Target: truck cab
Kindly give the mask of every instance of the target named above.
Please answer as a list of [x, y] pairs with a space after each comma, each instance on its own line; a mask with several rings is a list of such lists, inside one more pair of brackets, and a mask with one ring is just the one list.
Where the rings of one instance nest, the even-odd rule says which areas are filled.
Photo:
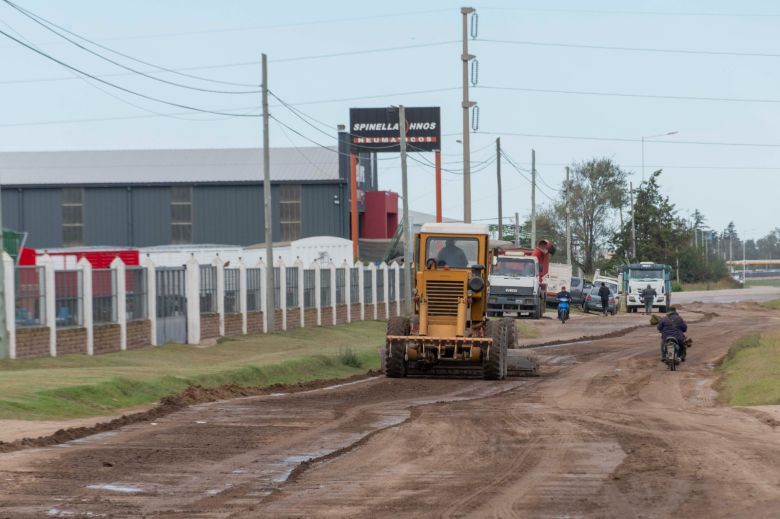
[[635, 312], [640, 308], [644, 308], [644, 303], [641, 297], [642, 291], [649, 285], [655, 289], [657, 295], [653, 304], [653, 308], [658, 308], [660, 312], [664, 312], [671, 303], [671, 266], [649, 262], [643, 262], [636, 264], [624, 265], [623, 270], [623, 286], [626, 297], [626, 307], [629, 312]]
[[532, 318], [537, 319], [541, 317], [546, 301], [546, 293], [542, 288], [539, 281], [540, 266], [536, 257], [528, 255], [526, 251], [508, 251], [495, 257], [489, 279], [488, 306], [488, 316], [502, 317], [506, 314], [513, 314], [517, 316], [528, 315]]

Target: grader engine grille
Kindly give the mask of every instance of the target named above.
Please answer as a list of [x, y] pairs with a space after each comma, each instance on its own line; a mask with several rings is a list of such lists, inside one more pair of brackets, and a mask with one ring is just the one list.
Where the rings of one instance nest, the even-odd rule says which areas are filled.
[[426, 292], [428, 303], [428, 312], [430, 316], [448, 316], [457, 317], [457, 313], [458, 299], [465, 296], [463, 283], [459, 281], [427, 280], [426, 285]]

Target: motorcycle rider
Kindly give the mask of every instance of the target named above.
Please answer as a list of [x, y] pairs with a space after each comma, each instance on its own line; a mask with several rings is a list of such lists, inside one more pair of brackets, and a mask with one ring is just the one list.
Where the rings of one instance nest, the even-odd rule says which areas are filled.
[[664, 361], [664, 344], [667, 338], [673, 338], [678, 342], [680, 359], [683, 363], [686, 357], [685, 336], [687, 329], [687, 325], [684, 320], [677, 312], [675, 307], [669, 307], [667, 315], [658, 323], [657, 328], [661, 335], [661, 360]]
[[572, 298], [570, 292], [567, 291], [565, 286], [562, 286], [560, 290], [556, 295], [557, 300], [559, 301], [562, 299], [566, 299], [568, 300], [570, 305], [571, 305]]
[[642, 292], [642, 296], [644, 303], [645, 309], [645, 313], [649, 315], [652, 311], [653, 303], [657, 294], [654, 288], [653, 289], [649, 283], [646, 288]]
[[600, 298], [602, 303], [603, 315], [606, 316], [609, 310], [609, 299], [612, 294], [610, 290], [603, 281], [598, 292]]

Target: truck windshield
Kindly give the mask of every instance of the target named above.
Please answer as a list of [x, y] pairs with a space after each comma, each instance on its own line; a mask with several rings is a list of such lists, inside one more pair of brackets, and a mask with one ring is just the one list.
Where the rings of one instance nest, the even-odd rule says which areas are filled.
[[630, 275], [630, 279], [635, 280], [646, 280], [663, 279], [664, 277], [663, 270], [659, 269], [643, 269], [639, 270], [631, 270]]
[[477, 239], [471, 238], [463, 238], [445, 237], [429, 237], [426, 241], [426, 264], [429, 259], [434, 259], [440, 267], [446, 265], [452, 268], [465, 268], [480, 264], [478, 258], [479, 243]]
[[491, 274], [515, 277], [532, 277], [536, 275], [534, 262], [532, 260], [524, 259], [519, 259], [503, 257], [499, 257], [496, 264], [493, 268]]

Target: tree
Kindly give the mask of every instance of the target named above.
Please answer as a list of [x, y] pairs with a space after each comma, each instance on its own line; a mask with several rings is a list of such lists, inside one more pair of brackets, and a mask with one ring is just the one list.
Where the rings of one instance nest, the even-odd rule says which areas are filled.
[[[704, 281], [715, 281], [727, 275], [728, 270], [724, 261], [720, 258], [712, 245], [706, 247], [695, 245], [706, 240], [712, 244], [713, 233], [717, 239], [717, 234], [710, 231], [700, 232], [706, 218], [696, 209], [691, 225], [686, 219], [679, 216], [675, 205], [665, 196], [661, 194], [659, 182], [661, 171], [656, 171], [648, 180], [642, 183], [636, 191], [635, 210], [637, 249], [637, 257], [632, 261], [651, 261], [679, 267], [680, 279], [685, 282]], [[630, 221], [614, 236], [615, 259], [630, 255], [626, 244], [631, 233]]]
[[568, 203], [573, 243], [573, 260], [585, 274], [593, 274], [597, 261], [604, 255], [605, 249], [615, 231], [614, 216], [624, 203], [626, 190], [626, 173], [609, 159], [596, 159], [573, 165], [570, 181], [563, 183], [562, 200], [554, 206], [554, 220], [563, 222], [566, 207]]

